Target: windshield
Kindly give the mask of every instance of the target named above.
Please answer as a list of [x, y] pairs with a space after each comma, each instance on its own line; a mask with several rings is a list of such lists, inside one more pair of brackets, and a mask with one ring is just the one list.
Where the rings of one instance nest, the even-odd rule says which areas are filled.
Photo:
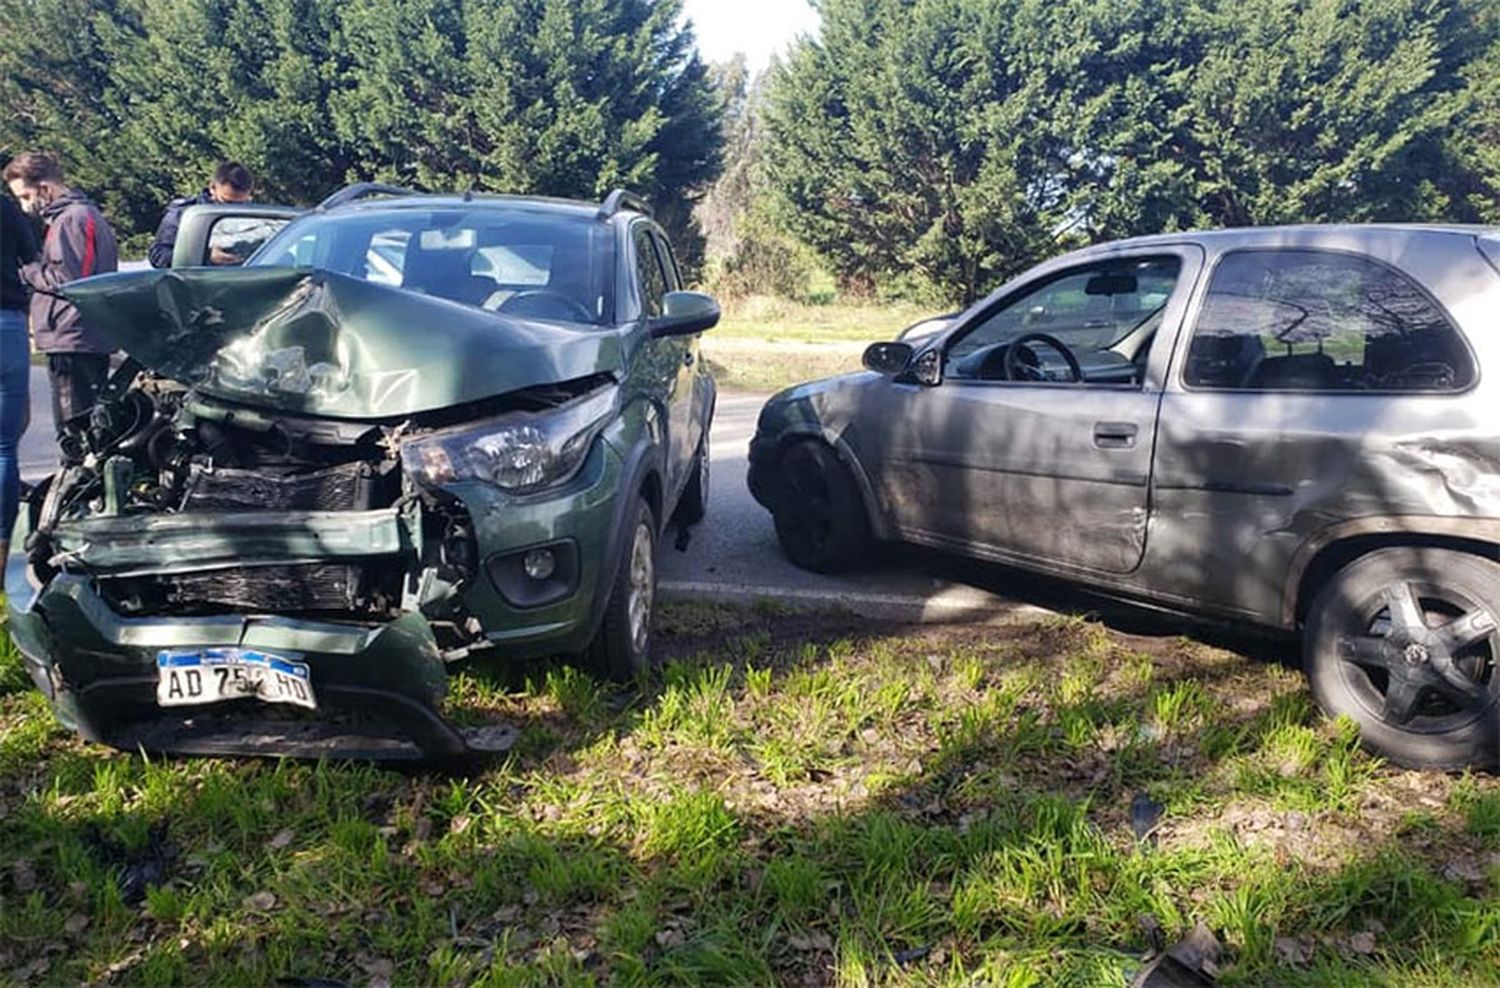
[[613, 231], [590, 217], [486, 204], [431, 208], [399, 208], [306, 217], [290, 225], [253, 257], [252, 266], [308, 266], [505, 314], [562, 321], [609, 325], [613, 320]]

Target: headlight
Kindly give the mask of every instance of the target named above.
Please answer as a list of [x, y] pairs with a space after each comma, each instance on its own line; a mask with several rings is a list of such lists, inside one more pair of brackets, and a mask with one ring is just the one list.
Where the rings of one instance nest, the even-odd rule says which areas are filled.
[[594, 439], [616, 411], [617, 388], [610, 386], [557, 408], [537, 413], [520, 412], [403, 442], [401, 453], [405, 471], [418, 482], [430, 487], [468, 479], [485, 480], [511, 492], [523, 493], [558, 484], [570, 478], [582, 464]]

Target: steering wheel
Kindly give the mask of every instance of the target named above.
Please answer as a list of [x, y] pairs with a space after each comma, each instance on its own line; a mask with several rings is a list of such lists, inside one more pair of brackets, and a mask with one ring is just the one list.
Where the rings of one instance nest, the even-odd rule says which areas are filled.
[[537, 303], [551, 302], [561, 306], [577, 317], [575, 321], [588, 323], [593, 321], [593, 316], [585, 305], [573, 297], [548, 289], [531, 289], [518, 292], [506, 299], [495, 311], [539, 318], [558, 318], [548, 312], [546, 304], [538, 305]]
[[1051, 335], [1039, 332], [1035, 332], [1022, 335], [1010, 343], [1006, 349], [1004, 361], [1005, 380], [1041, 380], [1040, 376], [1024, 378], [1020, 376], [1021, 365], [1019, 354], [1024, 350], [1032, 355], [1033, 360], [1036, 360], [1035, 352], [1030, 349], [1030, 344], [1037, 343], [1045, 344], [1063, 357], [1071, 376], [1069, 383], [1081, 383], [1084, 379], [1081, 368], [1076, 358], [1067, 347]]

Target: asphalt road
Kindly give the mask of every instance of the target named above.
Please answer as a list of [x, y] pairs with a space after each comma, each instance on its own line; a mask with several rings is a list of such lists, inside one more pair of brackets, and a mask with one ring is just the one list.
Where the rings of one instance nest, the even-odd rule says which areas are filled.
[[[711, 440], [713, 460], [709, 512], [704, 522], [696, 526], [687, 551], [676, 551], [670, 532], [659, 553], [660, 586], [663, 594], [745, 601], [767, 599], [813, 606], [837, 607], [876, 617], [909, 620], [994, 620], [1032, 608], [1006, 596], [1003, 573], [968, 566], [932, 553], [905, 552], [881, 553], [866, 571], [839, 577], [820, 576], [794, 568], [780, 553], [769, 514], [751, 498], [745, 484], [748, 445], [764, 395], [720, 395]], [[35, 482], [56, 468], [56, 455], [46, 369], [33, 366], [31, 377], [32, 421], [19, 447], [22, 477]]]

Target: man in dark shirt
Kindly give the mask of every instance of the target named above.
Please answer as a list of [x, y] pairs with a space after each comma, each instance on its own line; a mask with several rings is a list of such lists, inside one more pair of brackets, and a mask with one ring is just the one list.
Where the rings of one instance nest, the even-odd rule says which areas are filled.
[[70, 281], [117, 270], [117, 244], [111, 225], [92, 201], [66, 184], [59, 161], [49, 153], [29, 152], [17, 156], [4, 168], [4, 179], [24, 210], [43, 219], [48, 229], [37, 259], [19, 268], [19, 279], [32, 290], [29, 311], [32, 336], [37, 350], [47, 355], [55, 423], [61, 441], [66, 423], [92, 409], [109, 372], [109, 355], [114, 347], [105, 335], [86, 323], [78, 309], [58, 291]]
[[[148, 260], [153, 267], [166, 268], [171, 266], [175, 244], [183, 212], [190, 206], [204, 204], [249, 202], [253, 194], [253, 176], [244, 166], [236, 162], [224, 162], [217, 167], [207, 188], [195, 196], [188, 196], [172, 199], [159, 224], [155, 238], [149, 249]], [[209, 261], [216, 265], [233, 265], [241, 263], [246, 259], [217, 247], [211, 247]]]
[[27, 328], [27, 313], [30, 292], [19, 278], [19, 267], [36, 259], [37, 246], [31, 224], [7, 190], [0, 188], [0, 561], [8, 555], [9, 539], [18, 512], [20, 488], [19, 465], [19, 441], [28, 423], [30, 407], [30, 353]]

